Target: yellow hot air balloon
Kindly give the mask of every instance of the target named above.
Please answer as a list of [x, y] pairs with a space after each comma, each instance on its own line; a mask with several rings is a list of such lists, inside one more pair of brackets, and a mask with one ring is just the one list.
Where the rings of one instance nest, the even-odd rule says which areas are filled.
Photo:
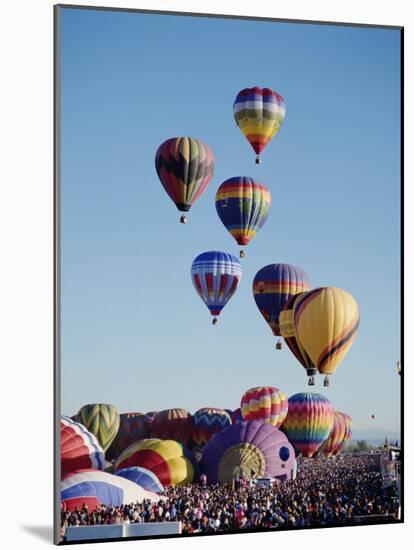
[[320, 374], [325, 374], [324, 386], [329, 386], [328, 375], [334, 373], [349, 350], [356, 336], [359, 323], [359, 309], [356, 301], [351, 294], [339, 288], [331, 287], [324, 287], [308, 291], [296, 299], [294, 306], [294, 322], [298, 339]]

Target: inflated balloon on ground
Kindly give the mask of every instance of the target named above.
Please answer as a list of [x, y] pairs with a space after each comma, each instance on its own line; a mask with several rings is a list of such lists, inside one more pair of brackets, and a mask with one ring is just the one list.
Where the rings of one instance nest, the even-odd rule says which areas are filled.
[[282, 391], [277, 388], [268, 386], [256, 387], [250, 389], [245, 392], [241, 399], [241, 412], [244, 420], [261, 420], [279, 428], [284, 420], [288, 410], [288, 402], [287, 395]]
[[294, 449], [284, 434], [270, 424], [260, 421], [242, 421], [215, 434], [204, 449], [200, 465], [200, 471], [207, 476], [208, 483], [215, 483], [230, 484], [234, 480], [244, 477], [249, 478], [275, 477], [280, 480], [292, 479], [296, 470], [296, 462]]
[[180, 408], [161, 410], [155, 417], [152, 423], [151, 430], [151, 437], [162, 439], [170, 439], [178, 441], [187, 446], [191, 443], [192, 431], [192, 416], [187, 410]]
[[134, 443], [122, 452], [115, 464], [115, 472], [127, 468], [135, 466], [142, 467], [154, 473], [157, 477], [164, 487], [182, 485], [193, 482], [196, 471], [195, 465], [188, 450], [181, 444], [176, 441], [151, 438], [142, 440]]
[[116, 408], [112, 405], [98, 403], [100, 404], [90, 404], [86, 405], [80, 409], [76, 417], [76, 421], [82, 424], [91, 432], [95, 435], [103, 449], [105, 451], [109, 448], [118, 431], [120, 422], [120, 416]]
[[307, 392], [295, 394], [290, 397], [288, 401], [288, 413], [283, 423], [282, 428], [289, 440], [296, 449], [306, 457], [312, 457], [328, 437], [332, 429], [334, 421], [334, 410], [330, 401], [320, 394]]
[[60, 422], [61, 464], [61, 469], [62, 473], [67, 473], [74, 470], [89, 468], [102, 470], [105, 469], [106, 465], [104, 452], [95, 436], [86, 429], [82, 424], [75, 422], [68, 417], [62, 417]]
[[192, 438], [195, 444], [201, 446], [207, 443], [214, 434], [232, 423], [230, 415], [223, 409], [207, 407], [197, 410], [193, 415], [193, 423]]

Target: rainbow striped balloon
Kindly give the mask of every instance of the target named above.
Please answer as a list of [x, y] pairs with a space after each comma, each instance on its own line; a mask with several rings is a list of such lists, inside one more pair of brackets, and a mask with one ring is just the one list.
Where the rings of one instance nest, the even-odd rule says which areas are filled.
[[334, 415], [334, 421], [332, 429], [330, 434], [328, 438], [322, 445], [319, 450], [319, 452], [324, 454], [329, 457], [338, 454], [340, 448], [343, 442], [345, 435], [346, 427], [345, 418], [339, 412], [338, 414], [335, 410]]
[[344, 418], [345, 426], [345, 430], [343, 439], [341, 443], [336, 450], [335, 455], [336, 455], [340, 454], [347, 444], [351, 439], [352, 435], [352, 423], [353, 425], [352, 419], [348, 414], [340, 412], [336, 413]]
[[245, 88], [239, 92], [234, 102], [233, 109], [235, 121], [241, 131], [257, 155], [256, 159], [256, 163], [260, 162], [260, 154], [271, 140], [279, 131], [286, 114], [286, 109], [284, 100], [282, 96], [269, 88], [261, 88], [256, 86], [252, 88]]
[[247, 245], [257, 232], [264, 224], [268, 216], [271, 203], [271, 195], [269, 190], [265, 186], [254, 179], [249, 177], [240, 176], [228, 179], [221, 184], [216, 193], [216, 209], [219, 217], [223, 224], [239, 245]]
[[326, 439], [328, 438], [333, 426], [334, 420], [334, 410], [330, 401], [320, 394], [307, 392], [295, 394], [288, 399], [288, 412], [283, 424], [282, 428], [289, 440], [296, 449], [306, 457], [312, 457]]
[[288, 412], [288, 400], [286, 394], [277, 388], [273, 387], [254, 387], [245, 392], [241, 399], [241, 412], [244, 420], [261, 420], [274, 426], [278, 429], [283, 422]]

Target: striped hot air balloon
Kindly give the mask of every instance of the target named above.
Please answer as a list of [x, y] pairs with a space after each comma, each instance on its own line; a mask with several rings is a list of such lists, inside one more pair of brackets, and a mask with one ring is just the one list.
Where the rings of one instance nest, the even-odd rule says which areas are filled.
[[241, 412], [244, 420], [261, 420], [279, 428], [283, 422], [288, 412], [288, 400], [286, 394], [277, 388], [273, 387], [254, 387], [245, 392], [241, 399]]
[[107, 404], [89, 404], [82, 407], [76, 415], [76, 420], [85, 426], [89, 431], [95, 435], [103, 449], [105, 451], [109, 448], [117, 433], [120, 425], [120, 416], [115, 406]]
[[214, 434], [221, 430], [232, 423], [230, 415], [223, 409], [217, 408], [205, 407], [196, 411], [193, 416], [193, 423], [192, 438], [196, 445], [201, 446], [206, 444]]
[[328, 438], [333, 426], [334, 420], [334, 410], [330, 401], [320, 394], [314, 393], [299, 393], [291, 396], [288, 401], [288, 413], [283, 423], [282, 429], [286, 434], [289, 440], [298, 451], [306, 457], [312, 457], [318, 450], [324, 441]]
[[293, 315], [293, 308], [296, 301], [303, 293], [299, 293], [289, 298], [279, 316], [279, 322], [280, 332], [289, 348], [298, 361], [305, 369], [308, 376], [308, 385], [313, 386], [315, 383], [314, 377], [317, 373], [317, 370], [297, 337], [297, 335]]
[[287, 301], [293, 296], [309, 289], [309, 281], [307, 276], [301, 268], [287, 264], [270, 264], [262, 268], [257, 272], [253, 282], [253, 293], [255, 301], [260, 312], [270, 327], [275, 336], [280, 336], [279, 316]]
[[256, 154], [256, 164], [260, 163], [260, 154], [271, 140], [279, 131], [286, 114], [286, 109], [284, 100], [282, 96], [269, 88], [261, 88], [256, 86], [252, 88], [246, 88], [240, 91], [235, 99], [233, 107], [234, 117], [237, 125], [252, 147]]
[[136, 466], [145, 468], [155, 474], [164, 487], [189, 484], [193, 482], [196, 472], [195, 464], [190, 452], [181, 444], [176, 441], [152, 438], [138, 441], [130, 446], [122, 452], [115, 464], [115, 472], [127, 468]]
[[135, 483], [144, 489], [158, 494], [163, 492], [164, 488], [163, 486], [155, 474], [149, 470], [142, 467], [134, 466], [118, 470], [115, 474], [131, 481]]
[[340, 364], [349, 350], [356, 336], [359, 323], [359, 312], [358, 305], [352, 295], [341, 289], [333, 287], [324, 287], [311, 290], [303, 294], [295, 301], [293, 313], [297, 337], [305, 350], [320, 373], [325, 375], [324, 385], [329, 386], [328, 375], [333, 374]]
[[281, 480], [292, 479], [296, 470], [296, 462], [294, 450], [284, 434], [273, 426], [261, 421], [243, 421], [233, 425], [229, 426], [214, 435], [204, 449], [200, 463], [200, 471], [206, 475], [209, 483], [217, 483], [228, 484], [236, 479], [244, 477], [250, 478], [273, 477]]
[[187, 446], [191, 443], [192, 429], [192, 416], [187, 410], [180, 408], [173, 408], [158, 412], [152, 423], [151, 432], [151, 437], [162, 439], [171, 439], [182, 443]]
[[334, 419], [333, 426], [328, 438], [322, 445], [319, 450], [319, 452], [324, 454], [329, 457], [338, 454], [340, 448], [343, 442], [345, 435], [346, 427], [345, 418], [339, 412], [338, 414], [335, 410], [334, 415]]
[[[269, 190], [265, 186], [254, 179], [249, 177], [240, 176], [228, 179], [219, 186], [216, 195], [216, 209], [219, 217], [225, 227], [239, 245], [247, 245], [250, 241], [264, 224], [268, 216], [271, 202], [271, 195]], [[242, 249], [239, 256], [244, 257], [245, 253]]]
[[347, 414], [342, 412], [338, 412], [337, 414], [342, 416], [344, 420], [345, 424], [345, 429], [344, 436], [342, 441], [334, 453], [336, 455], [340, 454], [347, 445], [350, 440], [351, 440], [352, 434], [352, 418]]
[[[161, 144], [156, 153], [155, 165], [158, 176], [165, 190], [179, 211], [187, 212], [197, 200], [205, 191], [213, 175], [214, 167], [214, 156], [208, 145], [191, 137], [176, 137], [167, 140]], [[180, 221], [185, 224], [187, 219], [183, 214]]]
[[61, 464], [61, 469], [62, 473], [67, 473], [74, 470], [89, 468], [103, 470], [106, 466], [105, 457], [104, 452], [95, 436], [86, 429], [82, 424], [75, 422], [68, 417], [62, 417], [60, 422]]
[[135, 483], [122, 477], [98, 470], [88, 469], [81, 469], [69, 473], [62, 477], [61, 486], [61, 502], [68, 504], [76, 502], [80, 507], [86, 498], [94, 498], [98, 504], [102, 504], [112, 506], [120, 506], [124, 504], [130, 504], [133, 502], [141, 502], [147, 499], [154, 503], [164, 500], [164, 497], [150, 491], [144, 489]]
[[213, 319], [213, 324], [217, 323], [217, 318], [224, 307], [236, 291], [242, 272], [239, 260], [234, 256], [225, 252], [217, 251], [209, 251], [198, 255], [193, 262], [191, 269], [191, 276], [194, 287], [200, 297], [209, 309]]

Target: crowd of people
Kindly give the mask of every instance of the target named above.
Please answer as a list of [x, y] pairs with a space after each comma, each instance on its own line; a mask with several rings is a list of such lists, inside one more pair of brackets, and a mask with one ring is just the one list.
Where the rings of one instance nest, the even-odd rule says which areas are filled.
[[209, 533], [223, 531], [270, 529], [348, 524], [359, 522], [366, 522], [375, 517], [381, 521], [395, 521], [398, 510], [398, 500], [395, 489], [384, 491], [382, 480], [380, 455], [370, 453], [355, 456], [348, 455], [332, 458], [321, 456], [311, 459], [299, 458], [297, 478], [271, 487], [238, 483], [235, 488], [224, 485], [208, 485], [208, 479], [203, 483], [167, 488], [163, 494], [164, 499], [155, 504], [148, 501], [118, 507], [101, 505], [97, 510], [89, 511], [86, 506], [72, 511], [62, 511], [61, 534], [63, 539], [68, 526], [181, 521], [183, 533]]

